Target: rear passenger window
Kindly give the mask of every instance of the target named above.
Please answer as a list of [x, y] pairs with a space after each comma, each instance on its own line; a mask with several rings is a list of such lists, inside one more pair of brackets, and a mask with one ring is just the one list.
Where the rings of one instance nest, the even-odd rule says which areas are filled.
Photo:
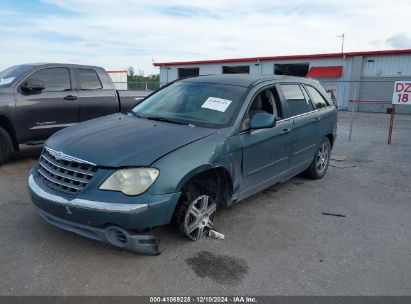
[[301, 88], [298, 84], [282, 84], [281, 87], [283, 93], [287, 101], [290, 114], [290, 116], [294, 116], [308, 112], [312, 110], [312, 109], [305, 97]]
[[323, 108], [328, 106], [327, 102], [326, 101], [320, 93], [313, 87], [309, 86], [305, 86], [308, 92], [311, 97], [312, 102], [314, 103], [317, 109]]
[[95, 70], [89, 69], [78, 69], [79, 78], [80, 82], [80, 88], [84, 90], [90, 90], [101, 89], [102, 87], [100, 80]]

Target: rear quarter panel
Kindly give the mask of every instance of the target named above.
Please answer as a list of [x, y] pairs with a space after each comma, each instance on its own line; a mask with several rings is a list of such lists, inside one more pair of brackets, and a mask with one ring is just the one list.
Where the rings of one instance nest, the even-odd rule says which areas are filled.
[[338, 112], [336, 107], [322, 86], [318, 83], [314, 86], [318, 89], [322, 96], [326, 99], [329, 106], [321, 110], [322, 111], [321, 118], [321, 138], [323, 138], [329, 134], [332, 134], [335, 142], [337, 135], [337, 122]]

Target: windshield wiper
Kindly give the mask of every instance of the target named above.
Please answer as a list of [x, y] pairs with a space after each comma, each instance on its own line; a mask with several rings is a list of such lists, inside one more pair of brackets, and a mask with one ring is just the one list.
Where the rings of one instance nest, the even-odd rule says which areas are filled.
[[187, 123], [185, 123], [181, 122], [166, 118], [162, 117], [154, 116], [145, 116], [142, 118], [145, 118], [151, 120], [165, 122], [176, 124], [183, 125], [187, 125]]
[[141, 118], [146, 118], [144, 117], [139, 115], [135, 112], [131, 110], [127, 112], [129, 113], [136, 117]]

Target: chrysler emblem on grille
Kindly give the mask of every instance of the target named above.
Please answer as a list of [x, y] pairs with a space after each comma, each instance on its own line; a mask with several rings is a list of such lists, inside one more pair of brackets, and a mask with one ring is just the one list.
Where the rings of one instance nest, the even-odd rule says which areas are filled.
[[45, 147], [45, 150], [57, 160], [61, 160], [72, 161], [95, 166], [97, 165], [93, 163], [85, 160], [68, 155], [60, 151], [57, 151], [52, 149], [48, 147]]
[[58, 152], [54, 155], [57, 160], [61, 160], [63, 156], [63, 153], [62, 152]]

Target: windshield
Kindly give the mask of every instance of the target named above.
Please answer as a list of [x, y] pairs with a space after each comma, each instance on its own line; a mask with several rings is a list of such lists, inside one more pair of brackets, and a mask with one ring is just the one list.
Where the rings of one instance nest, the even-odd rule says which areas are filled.
[[16, 79], [18, 79], [21, 75], [25, 73], [33, 67], [29, 65], [16, 65], [18, 66], [13, 66], [7, 69], [0, 72], [0, 87], [3, 87], [10, 86], [12, 82]]
[[172, 122], [188, 124], [205, 127], [219, 128], [228, 126], [233, 121], [238, 110], [241, 105], [242, 99], [247, 89], [244, 87], [220, 84], [191, 82], [185, 81], [174, 83], [148, 98], [144, 101], [136, 106], [132, 111], [139, 116], [146, 118], [162, 120]]

